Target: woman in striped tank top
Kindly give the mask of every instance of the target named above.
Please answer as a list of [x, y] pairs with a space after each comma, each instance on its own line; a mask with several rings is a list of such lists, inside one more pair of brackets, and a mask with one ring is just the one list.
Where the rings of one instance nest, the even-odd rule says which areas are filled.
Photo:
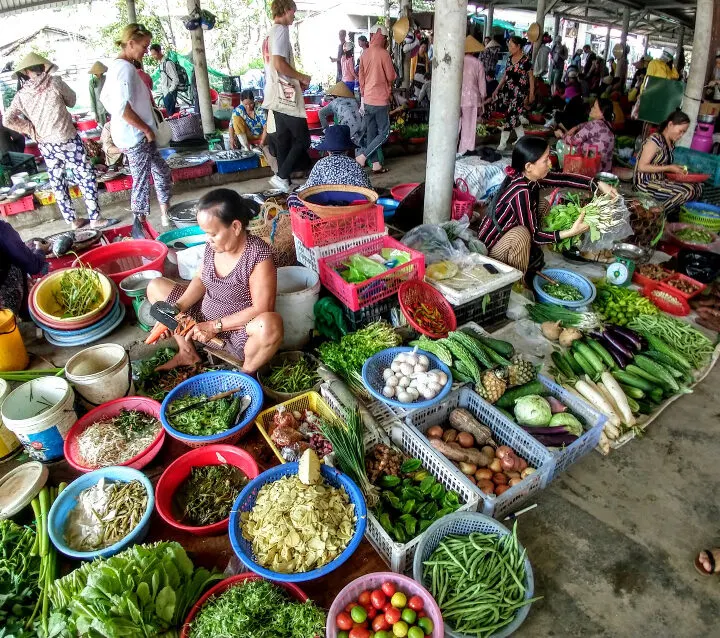
[[580, 215], [571, 229], [563, 231], [542, 231], [538, 214], [540, 188], [574, 188], [601, 192], [617, 196], [617, 191], [608, 185], [581, 175], [571, 174], [551, 173], [550, 151], [546, 140], [535, 137], [525, 136], [518, 141], [513, 150], [511, 164], [506, 170], [507, 176], [490, 206], [486, 217], [481, 224], [478, 233], [479, 239], [485, 243], [491, 257], [527, 273], [531, 255], [541, 258], [541, 246], [556, 243], [565, 238], [577, 236], [590, 229], [584, 221], [584, 215]]
[[633, 182], [636, 189], [649, 195], [661, 203], [667, 215], [678, 212], [682, 205], [690, 201], [698, 200], [702, 194], [702, 185], [668, 181], [666, 173], [686, 173], [685, 167], [674, 164], [674, 149], [676, 144], [688, 130], [690, 119], [683, 111], [676, 110], [660, 125], [659, 129], [646, 140], [636, 163]]

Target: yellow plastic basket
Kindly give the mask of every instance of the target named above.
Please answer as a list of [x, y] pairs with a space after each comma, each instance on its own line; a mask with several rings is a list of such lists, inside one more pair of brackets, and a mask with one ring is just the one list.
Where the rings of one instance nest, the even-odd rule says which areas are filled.
[[317, 414], [321, 418], [327, 420], [333, 420], [339, 417], [327, 404], [317, 392], [310, 391], [285, 402], [281, 403], [261, 412], [256, 418], [256, 426], [265, 440], [281, 463], [286, 463], [279, 450], [268, 434], [268, 429], [280, 405], [284, 406], [290, 412], [297, 411], [301, 412], [307, 408]]

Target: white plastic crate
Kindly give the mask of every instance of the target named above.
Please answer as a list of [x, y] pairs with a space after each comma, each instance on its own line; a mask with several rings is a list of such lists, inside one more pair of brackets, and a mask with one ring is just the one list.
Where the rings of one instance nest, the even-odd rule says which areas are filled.
[[493, 434], [493, 439], [500, 444], [509, 446], [536, 471], [500, 495], [487, 495], [474, 485], [448, 460], [442, 457], [458, 478], [469, 485], [472, 490], [482, 501], [482, 513], [500, 520], [515, 511], [533, 495], [545, 487], [553, 475], [555, 458], [553, 454], [517, 425], [511, 422], [496, 409], [467, 387], [451, 393], [445, 401], [426, 409], [414, 411], [406, 417], [406, 423], [420, 433], [424, 442], [430, 447], [424, 434], [427, 429], [435, 425], [446, 425], [452, 409], [463, 408], [469, 411], [479, 422], [488, 426]]
[[294, 237], [297, 261], [306, 267], [310, 268], [316, 272], [319, 272], [318, 262], [320, 258], [330, 256], [341, 252], [370, 242], [387, 234], [387, 230], [383, 233], [368, 235], [323, 246], [315, 247], [306, 247], [298, 237]]
[[[424, 468], [449, 491], [453, 491], [457, 493], [462, 504], [456, 512], [474, 512], [478, 510], [479, 498], [473, 486], [456, 471], [449, 461], [439, 454], [421, 437], [410, 428], [398, 420], [392, 421], [390, 436], [394, 445], [409, 457], [420, 459]], [[372, 512], [368, 510], [365, 536], [392, 571], [399, 573], [412, 574], [414, 556], [420, 541], [422, 533], [406, 544], [395, 542], [382, 527]], [[344, 409], [336, 397], [325, 388], [323, 395], [330, 408], [338, 414], [342, 414]], [[368, 435], [364, 438], [367, 450], [380, 441], [379, 437]]]

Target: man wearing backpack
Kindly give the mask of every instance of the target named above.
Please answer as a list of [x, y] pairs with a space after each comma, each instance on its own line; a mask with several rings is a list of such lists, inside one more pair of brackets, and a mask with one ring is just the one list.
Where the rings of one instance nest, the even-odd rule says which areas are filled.
[[[169, 59], [167, 55], [163, 55], [161, 44], [154, 43], [149, 47], [150, 55], [159, 63], [160, 73], [160, 80], [159, 87], [168, 118], [174, 115], [177, 110], [177, 94], [181, 87], [179, 65]], [[185, 88], [187, 88], [187, 75], [185, 72]]]

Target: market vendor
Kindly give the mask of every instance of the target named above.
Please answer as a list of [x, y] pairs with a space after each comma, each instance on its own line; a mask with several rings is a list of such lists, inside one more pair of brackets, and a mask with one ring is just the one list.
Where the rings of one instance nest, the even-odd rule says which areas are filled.
[[354, 143], [360, 145], [363, 133], [363, 123], [359, 108], [359, 104], [353, 93], [344, 82], [338, 82], [324, 93], [329, 102], [319, 111], [320, 122], [324, 132], [329, 127], [328, 120], [331, 116], [336, 125], [345, 125], [349, 127], [351, 137]]
[[238, 144], [246, 151], [252, 150], [252, 145], [259, 146], [268, 164], [272, 169], [277, 174], [277, 160], [271, 149], [269, 142], [270, 138], [267, 131], [267, 110], [256, 108], [255, 95], [251, 89], [246, 89], [241, 92], [241, 103], [233, 110], [231, 123], [229, 131], [230, 149], [238, 149]]
[[174, 335], [180, 349], [177, 355], [158, 369], [168, 369], [196, 364], [200, 359], [191, 341], [195, 340], [205, 344], [216, 337], [225, 342], [224, 351], [243, 361], [242, 371], [252, 375], [276, 353], [283, 339], [283, 324], [281, 316], [274, 311], [277, 285], [277, 274], [270, 245], [247, 231], [253, 212], [237, 191], [221, 188], [209, 192], [199, 200], [197, 219], [199, 225], [208, 237], [199, 274], [186, 286], [165, 278], [151, 280], [147, 293], [151, 303], [163, 300], [175, 305], [180, 312], [198, 322], [186, 336]]
[[600, 170], [609, 173], [612, 169], [613, 154], [615, 145], [615, 136], [611, 126], [614, 119], [614, 105], [609, 99], [597, 98], [594, 103], [589, 115], [590, 120], [570, 129], [565, 136], [559, 129], [555, 131], [556, 138], [563, 140], [568, 147], [577, 147], [582, 151], [586, 151], [591, 147], [596, 146], [601, 159]]
[[688, 129], [690, 121], [688, 114], [676, 109], [645, 142], [636, 163], [633, 182], [636, 189], [651, 196], [659, 202], [668, 214], [677, 212], [685, 202], [698, 200], [702, 193], [702, 184], [672, 182], [666, 178], [666, 173], [686, 173], [685, 167], [674, 164], [674, 147]]
[[46, 241], [32, 241], [33, 247], [24, 244], [18, 233], [8, 222], [0, 220], [0, 269], [0, 309], [9, 309], [18, 317], [28, 318], [28, 276], [48, 273], [48, 265], [44, 256], [50, 251], [50, 246]]
[[582, 213], [569, 230], [548, 232], [541, 229], [538, 216], [540, 188], [572, 188], [596, 191], [617, 195], [615, 189], [606, 184], [580, 175], [551, 173], [550, 150], [546, 140], [535, 137], [523, 137], [513, 148], [511, 166], [506, 169], [507, 176], [490, 206], [486, 217], [480, 225], [477, 237], [489, 248], [491, 257], [527, 273], [532, 251], [540, 259], [540, 246], [553, 244], [567, 238], [577, 236], [590, 229]]

